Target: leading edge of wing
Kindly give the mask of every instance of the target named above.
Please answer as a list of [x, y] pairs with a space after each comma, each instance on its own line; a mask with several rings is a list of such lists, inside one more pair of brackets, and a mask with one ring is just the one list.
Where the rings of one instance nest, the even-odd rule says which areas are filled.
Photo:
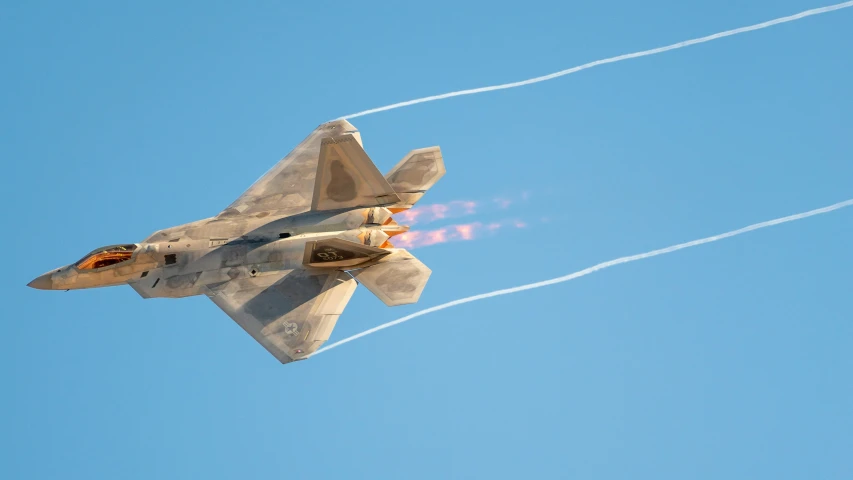
[[325, 210], [350, 207], [383, 205], [391, 203], [396, 196], [393, 189], [384, 178], [362, 148], [360, 132], [347, 120], [334, 120], [320, 125], [222, 212], [218, 216], [267, 214], [280, 215], [291, 215], [311, 210]]
[[207, 296], [258, 342], [282, 363], [305, 359], [318, 349], [328, 338], [357, 286], [357, 282], [344, 272], [335, 270], [316, 272], [303, 269], [297, 269], [268, 275], [235, 279], [211, 289]]

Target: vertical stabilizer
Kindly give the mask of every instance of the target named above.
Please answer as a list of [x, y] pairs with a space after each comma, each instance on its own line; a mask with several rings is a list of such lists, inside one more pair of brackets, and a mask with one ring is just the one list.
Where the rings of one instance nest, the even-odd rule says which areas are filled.
[[318, 211], [362, 207], [373, 207], [394, 204], [399, 200], [393, 189], [381, 174], [361, 146], [358, 138], [351, 134], [334, 136], [321, 139], [311, 210]]

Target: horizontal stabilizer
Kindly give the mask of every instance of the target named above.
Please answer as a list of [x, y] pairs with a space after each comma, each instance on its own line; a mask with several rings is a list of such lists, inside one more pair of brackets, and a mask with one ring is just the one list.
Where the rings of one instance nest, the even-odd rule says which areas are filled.
[[431, 274], [431, 270], [405, 249], [393, 249], [391, 254], [381, 258], [373, 265], [365, 268], [350, 272], [356, 280], [365, 286], [388, 306], [393, 306], [409, 304], [417, 302]]
[[400, 198], [400, 203], [390, 207], [405, 209], [410, 208], [444, 175], [446, 171], [439, 146], [411, 150], [385, 177]]
[[325, 240], [312, 241], [306, 242], [303, 260], [304, 264], [311, 267], [330, 268], [350, 267], [365, 263], [385, 255], [389, 255], [389, 251], [368, 245], [364, 245], [336, 238], [323, 239]]

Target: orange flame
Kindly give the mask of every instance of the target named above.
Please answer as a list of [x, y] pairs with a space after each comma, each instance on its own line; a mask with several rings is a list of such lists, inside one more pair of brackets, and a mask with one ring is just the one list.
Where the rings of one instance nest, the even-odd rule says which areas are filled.
[[395, 216], [401, 223], [410, 225], [419, 222], [424, 223], [437, 220], [462, 216], [476, 213], [476, 209], [478, 205], [476, 201], [460, 201], [456, 200], [443, 204], [436, 204], [414, 207], [396, 214]]
[[462, 240], [470, 240], [474, 238], [474, 226], [471, 224], [467, 224], [461, 225], [456, 226], [456, 230], [459, 234]]
[[483, 209], [488, 209], [496, 207], [502, 211], [520, 203], [526, 203], [532, 195], [527, 191], [523, 191], [519, 194], [505, 195], [493, 197], [489, 201], [455, 200], [444, 203], [416, 206], [409, 209], [391, 209], [396, 218], [402, 223], [410, 225], [417, 223], [422, 223], [474, 214]]
[[394, 246], [401, 248], [411, 249], [458, 241], [470, 241], [481, 237], [485, 234], [491, 234], [504, 227], [519, 228], [526, 228], [526, 223], [516, 220], [500, 222], [493, 222], [486, 224], [479, 222], [453, 225], [431, 230], [409, 231], [395, 237]]

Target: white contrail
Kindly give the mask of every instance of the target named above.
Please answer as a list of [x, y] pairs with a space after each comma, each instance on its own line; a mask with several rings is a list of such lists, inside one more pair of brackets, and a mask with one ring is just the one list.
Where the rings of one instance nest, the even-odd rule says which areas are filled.
[[549, 80], [601, 65], [656, 54], [689, 46], [707, 42], [721, 38], [761, 29], [811, 16], [846, 8], [853, 7], [853, 0], [832, 5], [808, 10], [796, 14], [726, 31], [657, 48], [617, 56], [595, 61], [571, 68], [542, 76], [515, 82], [445, 93], [397, 103], [367, 110], [340, 117], [340, 119], [349, 119], [379, 112], [458, 96], [469, 95], [524, 86]]
[[609, 267], [669, 253], [683, 249], [717, 241], [752, 231], [813, 216], [827, 213], [853, 205], [853, 198], [832, 205], [776, 219], [758, 223], [732, 231], [635, 255], [627, 256], [604, 262], [570, 274], [552, 279], [467, 297], [425, 309], [367, 330], [331, 344], [316, 351], [314, 355], [324, 352], [362, 337], [424, 315], [459, 305], [485, 299], [543, 287], [569, 281]]

